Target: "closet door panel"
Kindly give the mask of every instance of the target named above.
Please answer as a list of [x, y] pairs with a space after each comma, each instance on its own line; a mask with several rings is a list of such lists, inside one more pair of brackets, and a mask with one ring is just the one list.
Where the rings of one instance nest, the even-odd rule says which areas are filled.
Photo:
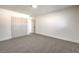
[[16, 37], [23, 36], [27, 34], [27, 20], [24, 18], [15, 17], [11, 17], [12, 21], [12, 37]]

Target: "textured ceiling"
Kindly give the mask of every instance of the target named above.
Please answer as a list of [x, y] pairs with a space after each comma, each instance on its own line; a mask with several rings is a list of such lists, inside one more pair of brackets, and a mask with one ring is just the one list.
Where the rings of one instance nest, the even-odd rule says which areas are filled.
[[49, 13], [59, 10], [63, 10], [62, 9], [70, 7], [69, 5], [38, 5], [38, 7], [36, 8], [32, 8], [32, 6], [30, 5], [0, 5], [0, 8], [2, 8], [10, 10], [15, 11], [26, 14], [33, 16], [37, 16]]

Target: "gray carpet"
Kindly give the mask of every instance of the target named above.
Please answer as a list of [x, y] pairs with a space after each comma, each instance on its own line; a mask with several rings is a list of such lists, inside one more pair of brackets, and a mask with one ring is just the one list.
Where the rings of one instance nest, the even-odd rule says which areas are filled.
[[74, 53], [72, 52], [77, 53], [79, 52], [79, 44], [75, 43], [62, 40], [58, 39], [45, 36], [37, 34], [31, 34], [31, 35], [20, 37], [13, 39], [0, 42], [0, 53], [5, 53], [3, 52], [8, 53]]

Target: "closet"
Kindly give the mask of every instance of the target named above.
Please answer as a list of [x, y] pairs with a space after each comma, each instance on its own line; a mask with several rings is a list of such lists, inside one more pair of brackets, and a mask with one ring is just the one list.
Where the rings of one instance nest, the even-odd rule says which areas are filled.
[[32, 23], [31, 19], [28, 18], [26, 14], [24, 14], [16, 12], [3, 9], [0, 9], [0, 41], [6, 40], [18, 37], [28, 35], [31, 33], [32, 33]]
[[13, 39], [15, 37], [23, 36], [27, 34], [27, 27], [28, 23], [26, 18], [18, 17], [11, 16], [11, 31]]

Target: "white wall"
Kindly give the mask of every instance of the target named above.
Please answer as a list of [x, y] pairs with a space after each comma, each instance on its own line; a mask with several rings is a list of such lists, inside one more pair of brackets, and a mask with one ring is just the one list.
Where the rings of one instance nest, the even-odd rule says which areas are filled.
[[33, 30], [32, 25], [32, 20], [27, 20], [27, 35], [28, 35], [34, 32], [33, 31], [32, 28]]
[[6, 15], [0, 14], [0, 41], [4, 40], [11, 39], [11, 17]]
[[36, 18], [36, 33], [45, 35], [57, 38], [70, 41], [79, 43], [79, 7], [71, 7], [73, 8], [63, 9], [65, 10], [55, 12], [50, 14], [44, 15], [37, 17]]

